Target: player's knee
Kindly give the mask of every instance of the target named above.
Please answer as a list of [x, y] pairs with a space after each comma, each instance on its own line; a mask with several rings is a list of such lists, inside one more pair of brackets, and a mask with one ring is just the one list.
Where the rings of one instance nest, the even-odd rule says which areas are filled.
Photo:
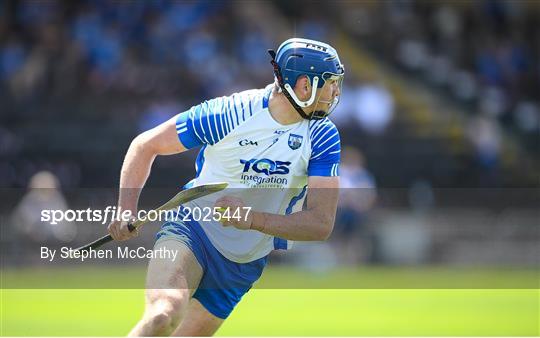
[[161, 334], [169, 334], [179, 325], [187, 307], [189, 299], [188, 300], [189, 295], [184, 295], [183, 293], [179, 293], [173, 296], [168, 295], [151, 304], [148, 314], [148, 319], [152, 327], [154, 332]]
[[171, 313], [162, 312], [162, 313], [153, 313], [149, 319], [152, 329], [153, 333], [157, 335], [168, 335], [173, 332], [173, 331], [178, 325], [180, 321], [175, 318], [175, 314]]

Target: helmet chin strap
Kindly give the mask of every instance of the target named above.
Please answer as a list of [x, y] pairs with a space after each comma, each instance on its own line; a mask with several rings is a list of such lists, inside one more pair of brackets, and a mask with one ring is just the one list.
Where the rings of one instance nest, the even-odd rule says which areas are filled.
[[[311, 113], [310, 118], [310, 120], [322, 119], [326, 117], [329, 113], [324, 111], [325, 110], [316, 110], [316, 109]], [[317, 108], [317, 106], [319, 103], [323, 103], [323, 104], [328, 103], [330, 102], [323, 100], [319, 100], [316, 105], [315, 108]]]
[[[283, 93], [290, 103], [295, 109], [301, 117], [308, 120], [325, 118], [324, 117], [329, 114], [323, 111], [313, 111], [310, 115], [306, 114], [299, 104], [298, 101], [305, 106], [312, 104], [315, 99], [315, 95], [318, 82], [318, 77], [315, 77], [314, 82], [312, 89], [312, 94], [310, 98], [307, 102], [303, 102], [298, 99], [294, 93], [290, 85], [284, 83], [280, 68], [275, 59], [276, 54], [274, 50], [268, 50], [268, 52], [272, 58], [271, 63], [273, 67], [274, 74]], [[293, 93], [294, 97], [290, 94], [289, 90]]]

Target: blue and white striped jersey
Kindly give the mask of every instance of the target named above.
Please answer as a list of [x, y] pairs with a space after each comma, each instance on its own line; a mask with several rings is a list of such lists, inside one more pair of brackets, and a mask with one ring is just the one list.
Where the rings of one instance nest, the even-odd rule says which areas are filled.
[[[176, 126], [180, 142], [188, 149], [202, 146], [196, 161], [196, 178], [190, 183], [194, 185], [222, 181], [229, 182], [229, 188], [221, 194], [213, 194], [186, 205], [186, 207], [213, 207], [215, 200], [224, 194], [239, 196], [252, 210], [278, 214], [288, 214], [301, 210], [306, 194], [308, 176], [338, 176], [340, 156], [340, 138], [336, 126], [328, 119], [310, 121], [304, 120], [293, 124], [283, 125], [274, 120], [268, 109], [268, 102], [272, 87], [270, 84], [266, 89], [249, 90], [226, 97], [221, 97], [206, 101], [178, 115]], [[273, 249], [287, 249], [292, 245], [288, 241], [252, 230], [240, 230], [233, 227], [225, 227], [214, 221], [204, 221], [201, 225], [211, 242], [224, 256], [233, 261], [241, 263], [249, 262], [265, 256]]]

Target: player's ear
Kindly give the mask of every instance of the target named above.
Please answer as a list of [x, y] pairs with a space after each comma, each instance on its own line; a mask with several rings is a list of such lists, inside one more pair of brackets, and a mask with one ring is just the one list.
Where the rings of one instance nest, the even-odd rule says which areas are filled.
[[294, 90], [300, 100], [305, 101], [310, 98], [311, 94], [311, 85], [309, 79], [309, 77], [305, 75], [301, 75], [303, 76], [298, 77]]

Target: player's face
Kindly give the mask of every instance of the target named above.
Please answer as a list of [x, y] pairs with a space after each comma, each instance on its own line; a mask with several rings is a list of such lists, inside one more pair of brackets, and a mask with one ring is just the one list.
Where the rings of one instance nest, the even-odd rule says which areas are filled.
[[325, 81], [323, 87], [317, 90], [317, 98], [311, 108], [315, 110], [320, 110], [328, 112], [330, 108], [334, 102], [335, 98], [341, 94], [341, 83], [340, 85], [341, 79], [338, 77], [331, 77]]

